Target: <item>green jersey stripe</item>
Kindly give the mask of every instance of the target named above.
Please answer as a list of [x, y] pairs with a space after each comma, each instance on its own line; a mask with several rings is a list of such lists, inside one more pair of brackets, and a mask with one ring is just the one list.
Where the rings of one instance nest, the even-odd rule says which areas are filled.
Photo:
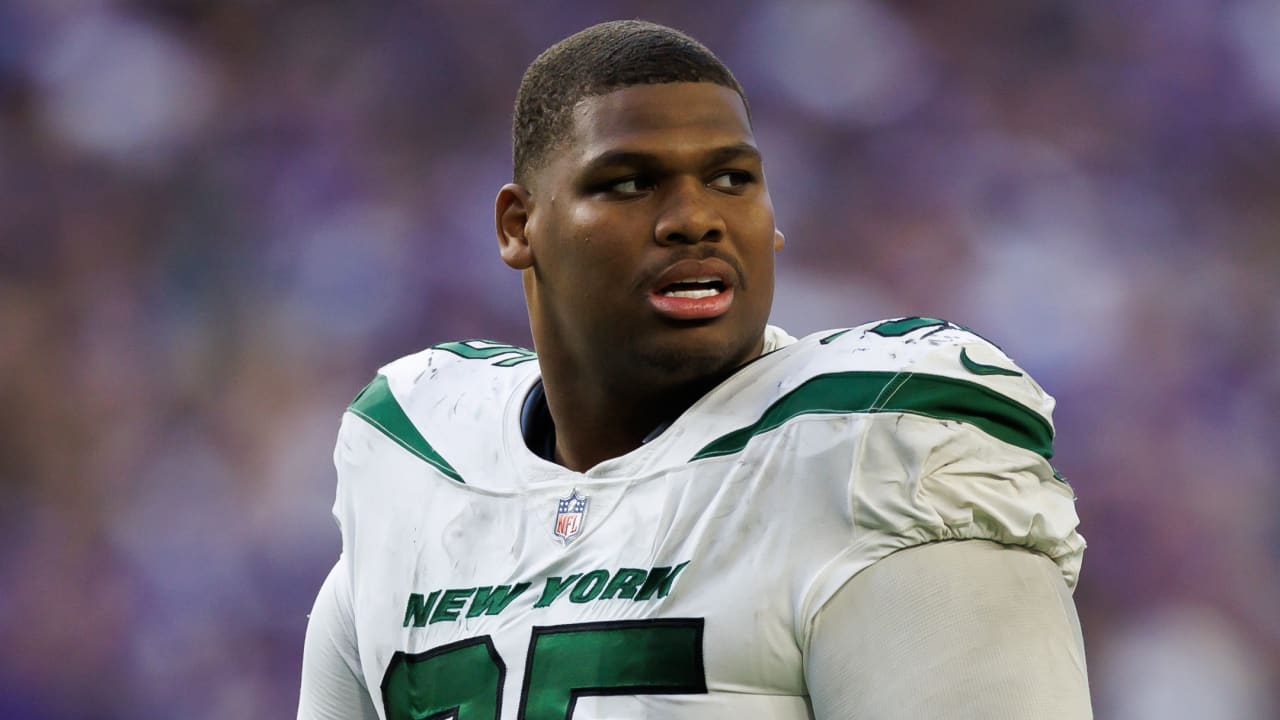
[[390, 390], [387, 378], [378, 374], [356, 397], [347, 410], [363, 419], [409, 452], [423, 460], [445, 475], [459, 482], [464, 482], [455, 469], [440, 455], [432, 447], [419, 432], [405, 413]]
[[939, 375], [865, 371], [826, 374], [812, 378], [773, 403], [755, 423], [723, 435], [698, 451], [691, 460], [733, 454], [743, 449], [752, 437], [779, 427], [792, 418], [805, 414], [906, 413], [967, 423], [1000, 440], [1034, 452], [1048, 459], [1053, 455], [1053, 431], [1049, 422], [1033, 410], [983, 385]]

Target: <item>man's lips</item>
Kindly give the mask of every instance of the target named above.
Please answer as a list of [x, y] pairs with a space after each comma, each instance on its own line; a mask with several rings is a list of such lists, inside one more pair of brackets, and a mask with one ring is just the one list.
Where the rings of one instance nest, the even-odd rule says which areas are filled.
[[687, 259], [676, 262], [661, 273], [652, 285], [648, 295], [649, 302], [660, 315], [677, 320], [704, 320], [718, 317], [728, 312], [733, 302], [736, 273], [731, 265], [718, 258], [709, 258], [701, 260]]

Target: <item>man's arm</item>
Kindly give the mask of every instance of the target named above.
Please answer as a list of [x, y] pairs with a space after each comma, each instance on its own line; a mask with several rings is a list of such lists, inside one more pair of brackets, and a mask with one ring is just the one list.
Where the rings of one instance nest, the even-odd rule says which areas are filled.
[[349, 574], [343, 559], [339, 559], [322, 585], [308, 622], [304, 650], [298, 720], [377, 720], [378, 716], [359, 672], [359, 661], [350, 602]]
[[1021, 720], [1025, 719], [1084, 720], [1092, 717], [1083, 645], [1078, 619], [1069, 591], [1056, 564], [1040, 553], [980, 540], [935, 542], [896, 552], [870, 566], [847, 582], [820, 611], [814, 622], [806, 662], [806, 679], [817, 719], [866, 718], [881, 720]]

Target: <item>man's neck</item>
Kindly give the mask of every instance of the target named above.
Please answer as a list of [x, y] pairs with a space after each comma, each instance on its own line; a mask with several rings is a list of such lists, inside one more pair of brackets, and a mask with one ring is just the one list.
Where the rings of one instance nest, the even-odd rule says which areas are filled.
[[639, 447], [658, 430], [665, 427], [719, 382], [720, 378], [710, 378], [687, 386], [655, 390], [637, 382], [636, 388], [647, 388], [641, 393], [616, 389], [610, 390], [601, 385], [592, 386], [579, 378], [564, 384], [554, 371], [544, 371], [543, 382], [547, 403], [555, 428], [555, 462], [575, 471], [583, 472], [604, 461], [624, 455]]
[[670, 384], [677, 372], [639, 365], [630, 368], [630, 372], [620, 378], [618, 369], [627, 363], [614, 358], [608, 363], [599, 358], [583, 359], [558, 350], [566, 344], [550, 341], [539, 343], [539, 362], [546, 402], [554, 427], [554, 462], [581, 473], [602, 462], [631, 452], [659, 433], [707, 393], [751, 361], [794, 340], [780, 331], [769, 332], [766, 328], [756, 345], [742, 353], [738, 359], [721, 364], [718, 369], [694, 378]]

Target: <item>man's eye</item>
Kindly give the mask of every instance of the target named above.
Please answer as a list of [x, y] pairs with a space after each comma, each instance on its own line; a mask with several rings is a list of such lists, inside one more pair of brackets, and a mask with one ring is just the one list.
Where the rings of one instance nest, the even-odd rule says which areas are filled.
[[607, 189], [612, 192], [625, 195], [628, 194], [635, 194], [652, 189], [652, 183], [643, 178], [637, 177], [632, 177], [608, 183]]
[[749, 173], [741, 171], [725, 171], [714, 176], [709, 184], [713, 187], [721, 189], [736, 189], [750, 182], [752, 178]]

